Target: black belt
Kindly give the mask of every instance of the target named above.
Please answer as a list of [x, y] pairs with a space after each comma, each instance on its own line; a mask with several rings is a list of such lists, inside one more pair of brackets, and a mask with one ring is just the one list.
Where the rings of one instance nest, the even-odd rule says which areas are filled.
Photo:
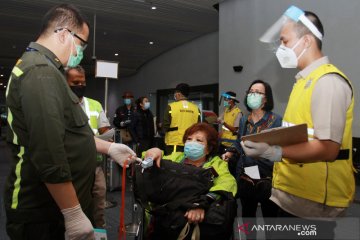
[[338, 154], [336, 158], [336, 160], [345, 160], [349, 159], [349, 155], [350, 153], [349, 149], [341, 149]]
[[178, 129], [178, 127], [171, 127], [173, 128], [168, 128], [167, 132], [168, 130], [168, 132], [173, 131], [177, 131]]

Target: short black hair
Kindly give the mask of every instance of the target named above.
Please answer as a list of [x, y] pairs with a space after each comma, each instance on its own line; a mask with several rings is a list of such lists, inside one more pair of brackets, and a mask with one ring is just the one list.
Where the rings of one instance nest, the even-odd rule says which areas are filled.
[[141, 96], [143, 97], [139, 97], [136, 101], [136, 103], [137, 109], [141, 109], [140, 103], [141, 104], [145, 98], [149, 98], [145, 96]]
[[75, 70], [80, 73], [85, 75], [85, 71], [83, 67], [80, 65], [76, 65], [78, 66], [70, 67], [66, 67], [65, 70], [65, 74], [67, 78], [69, 74], [69, 71], [74, 70]]
[[72, 70], [74, 70], [84, 75], [85, 76], [86, 76], [85, 71], [85, 70], [82, 66], [78, 65], [74, 67], [66, 67], [65, 70], [65, 76], [67, 80], [69, 77], [69, 72]]
[[[310, 34], [314, 36], [315, 40], [317, 45], [320, 50], [322, 49], [322, 40], [321, 40], [317, 37], [300, 21], [295, 25], [296, 27], [296, 29], [298, 37], [301, 37], [305, 35], [306, 34]], [[305, 12], [305, 16], [310, 20], [322, 35], [323, 37], [324, 35], [324, 29], [322, 24], [319, 18], [315, 13], [308, 11], [303, 11]]]
[[175, 91], [180, 92], [183, 96], [188, 97], [190, 92], [190, 86], [187, 84], [185, 83], [181, 83], [177, 85], [175, 89]]
[[73, 31], [77, 31], [82, 28], [84, 23], [89, 27], [89, 24], [86, 19], [78, 9], [74, 5], [68, 4], [62, 4], [54, 7], [47, 12], [43, 18], [39, 36], [50, 34], [49, 33], [61, 28], [66, 27]]
[[236, 98], [236, 93], [232, 91], [228, 91], [224, 93], [231, 96], [235, 98], [224, 98], [227, 99], [229, 101], [233, 101], [235, 104], [236, 102], [239, 103], [239, 102]]
[[[262, 109], [262, 110], [266, 111], [270, 111], [273, 109], [274, 105], [273, 96], [271, 87], [268, 83], [261, 80], [254, 80], [250, 85], [246, 93], [250, 91], [251, 87], [255, 84], [259, 84], [258, 83], [262, 84], [265, 88], [265, 93], [266, 101]], [[247, 93], [245, 96], [244, 103], [248, 111], [250, 112], [253, 110], [248, 106], [247, 101]]]

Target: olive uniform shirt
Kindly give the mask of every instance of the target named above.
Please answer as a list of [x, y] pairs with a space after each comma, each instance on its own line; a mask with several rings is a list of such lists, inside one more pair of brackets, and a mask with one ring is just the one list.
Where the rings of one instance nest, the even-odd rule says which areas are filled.
[[94, 175], [96, 164], [96, 147], [92, 131], [88, 124], [88, 119], [79, 104], [79, 99], [68, 86], [64, 74], [64, 69], [59, 59], [48, 49], [36, 43], [30, 43], [29, 47], [13, 68], [6, 94], [7, 98], [9, 130], [7, 137], [8, 144], [12, 150], [12, 159], [10, 172], [6, 182], [4, 200], [8, 221], [19, 222], [36, 222], [63, 221], [62, 215], [44, 183], [62, 183], [72, 181], [81, 206], [88, 218], [92, 220], [92, 197], [91, 192], [94, 180]]

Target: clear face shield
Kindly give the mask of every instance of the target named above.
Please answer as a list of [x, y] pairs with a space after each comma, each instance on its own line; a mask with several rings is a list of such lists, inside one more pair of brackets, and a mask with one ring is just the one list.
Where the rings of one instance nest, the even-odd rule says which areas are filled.
[[226, 93], [222, 93], [219, 101], [219, 107], [222, 103], [224, 107], [225, 105], [225, 107], [228, 106], [228, 102], [229, 100], [233, 100], [236, 101], [236, 98], [235, 97], [230, 95]]
[[268, 43], [271, 49], [276, 51], [276, 50], [281, 44], [280, 37], [280, 33], [283, 27], [288, 21], [299, 22], [299, 21], [305, 25], [318, 39], [322, 40], [323, 37], [321, 33], [311, 21], [305, 16], [305, 12], [299, 8], [295, 6], [290, 6], [280, 18], [269, 28], [267, 30], [259, 39], [261, 42]]

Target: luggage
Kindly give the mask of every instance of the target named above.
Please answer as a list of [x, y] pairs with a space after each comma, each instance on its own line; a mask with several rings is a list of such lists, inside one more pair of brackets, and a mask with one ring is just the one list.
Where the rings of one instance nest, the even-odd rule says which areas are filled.
[[[121, 168], [116, 162], [112, 161], [110, 157], [106, 156], [105, 165], [104, 167], [105, 171], [104, 171], [106, 179], [106, 184], [107, 190], [111, 192], [116, 190], [120, 190], [121, 188], [121, 174], [122, 170]], [[114, 138], [114, 142], [116, 143], [120, 143], [121, 141], [120, 133], [119, 128], [115, 130]]]
[[107, 190], [111, 192], [116, 190], [120, 190], [121, 188], [121, 173], [122, 169], [121, 168], [115, 161], [111, 160], [111, 158], [107, 157], [106, 160], [106, 182]]

